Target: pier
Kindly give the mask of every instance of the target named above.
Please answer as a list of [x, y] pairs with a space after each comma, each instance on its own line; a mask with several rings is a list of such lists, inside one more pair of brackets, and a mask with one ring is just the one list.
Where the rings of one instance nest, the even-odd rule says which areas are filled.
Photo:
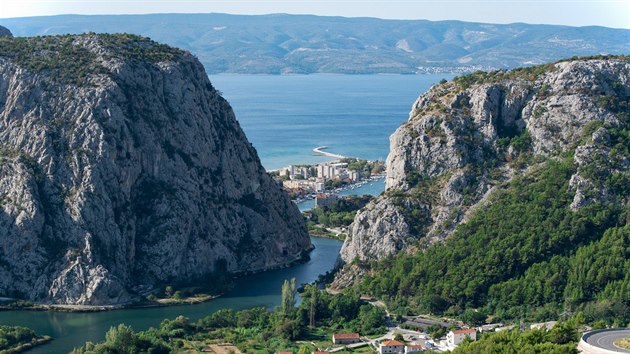
[[339, 154], [336, 154], [324, 151], [322, 151], [328, 148], [328, 146], [321, 146], [313, 149], [312, 151], [316, 153], [324, 156], [331, 157], [339, 159], [343, 159], [347, 157]]

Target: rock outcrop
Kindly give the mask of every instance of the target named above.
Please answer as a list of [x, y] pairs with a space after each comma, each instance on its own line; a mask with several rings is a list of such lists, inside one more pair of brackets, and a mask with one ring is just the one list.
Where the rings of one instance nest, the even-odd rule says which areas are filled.
[[13, 36], [9, 29], [8, 29], [4, 27], [0, 26], [0, 37], [13, 37]]
[[160, 283], [190, 281], [216, 273], [258, 271], [286, 265], [299, 259], [312, 247], [302, 218], [297, 208], [261, 165], [255, 150], [247, 140], [229, 105], [212, 86], [200, 62], [190, 54], [134, 35], [90, 35], [23, 38], [0, 38], [0, 295], [29, 299], [46, 303], [99, 305], [121, 303], [131, 300], [137, 290], [150, 288]]
[[[378, 259], [405, 250], [411, 252], [448, 237], [475, 207], [481, 206], [497, 185], [510, 179], [538, 162], [566, 153], [574, 153], [579, 172], [572, 177], [571, 185], [575, 190], [574, 211], [596, 200], [606, 200], [607, 192], [604, 181], [615, 171], [626, 171], [630, 165], [625, 157], [610, 153], [610, 143], [606, 127], [616, 127], [628, 113], [627, 103], [630, 96], [630, 62], [626, 56], [563, 61], [538, 67], [488, 73], [476, 73], [434, 86], [414, 103], [409, 119], [390, 138], [390, 152], [388, 156], [386, 192], [358, 213], [341, 250], [341, 257], [345, 263]], [[334, 286], [341, 287], [349, 285], [348, 275], [342, 272]], [[598, 169], [600, 173], [584, 176], [587, 165]]]

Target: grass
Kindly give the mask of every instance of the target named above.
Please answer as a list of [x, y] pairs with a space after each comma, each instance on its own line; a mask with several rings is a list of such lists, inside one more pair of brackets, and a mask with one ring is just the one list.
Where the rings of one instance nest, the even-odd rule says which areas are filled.
[[615, 341], [613, 344], [618, 347], [621, 348], [625, 349], [630, 350], [630, 338], [622, 338], [622, 339]]
[[158, 299], [154, 302], [164, 305], [187, 304], [195, 304], [205, 302], [217, 297], [209, 294], [196, 294], [188, 297], [183, 297], [178, 299], [174, 298], [164, 298]]

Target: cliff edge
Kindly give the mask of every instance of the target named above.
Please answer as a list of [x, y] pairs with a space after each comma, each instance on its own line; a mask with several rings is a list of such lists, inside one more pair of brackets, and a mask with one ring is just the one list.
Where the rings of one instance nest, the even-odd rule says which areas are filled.
[[353, 276], [364, 271], [355, 262], [362, 263], [380, 259], [401, 252], [413, 253], [450, 236], [475, 208], [481, 208], [497, 188], [545, 160], [559, 158], [564, 154], [572, 154], [578, 167], [570, 182], [574, 198], [570, 208], [575, 211], [594, 202], [624, 204], [628, 197], [613, 194], [607, 184], [610, 179], [626, 175], [630, 164], [627, 156], [611, 151], [616, 143], [610, 137], [609, 130], [627, 125], [630, 93], [630, 62], [626, 56], [573, 59], [545, 65], [508, 71], [478, 72], [435, 85], [414, 103], [408, 120], [390, 138], [390, 152], [387, 159], [387, 175], [386, 192], [358, 213], [341, 250], [341, 257], [347, 265], [333, 285], [338, 288], [351, 285]]
[[312, 247], [302, 218], [297, 208], [282, 190], [265, 172], [254, 149], [243, 133], [228, 102], [213, 88], [200, 62], [189, 53], [134, 35], [83, 35], [22, 38], [0, 37], [0, 295], [49, 303], [102, 305], [128, 302], [135, 292], [161, 283], [189, 281], [215, 273], [258, 271], [285, 265], [301, 258], [304, 252]]

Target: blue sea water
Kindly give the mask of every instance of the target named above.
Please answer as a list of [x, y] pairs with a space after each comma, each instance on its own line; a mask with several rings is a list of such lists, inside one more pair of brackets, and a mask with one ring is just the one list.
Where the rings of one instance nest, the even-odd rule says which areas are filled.
[[389, 137], [407, 118], [412, 105], [418, 96], [443, 78], [450, 79], [452, 74], [402, 75], [349, 75], [318, 74], [314, 75], [214, 75], [209, 77], [212, 83], [231, 104], [240, 123], [248, 138], [257, 150], [264, 167], [268, 169], [275, 169], [293, 164], [327, 162], [331, 159], [316, 155], [311, 150], [319, 146], [328, 146], [330, 152], [366, 159], [386, 159], [389, 148]]
[[[348, 189], [344, 190], [339, 193], [340, 196], [357, 195], [372, 195], [377, 196], [381, 194], [385, 189], [385, 179], [384, 178], [373, 181], [369, 181], [369, 182], [354, 189]], [[306, 199], [297, 204], [300, 211], [302, 212], [310, 210], [314, 208], [315, 204], [315, 199]]]

